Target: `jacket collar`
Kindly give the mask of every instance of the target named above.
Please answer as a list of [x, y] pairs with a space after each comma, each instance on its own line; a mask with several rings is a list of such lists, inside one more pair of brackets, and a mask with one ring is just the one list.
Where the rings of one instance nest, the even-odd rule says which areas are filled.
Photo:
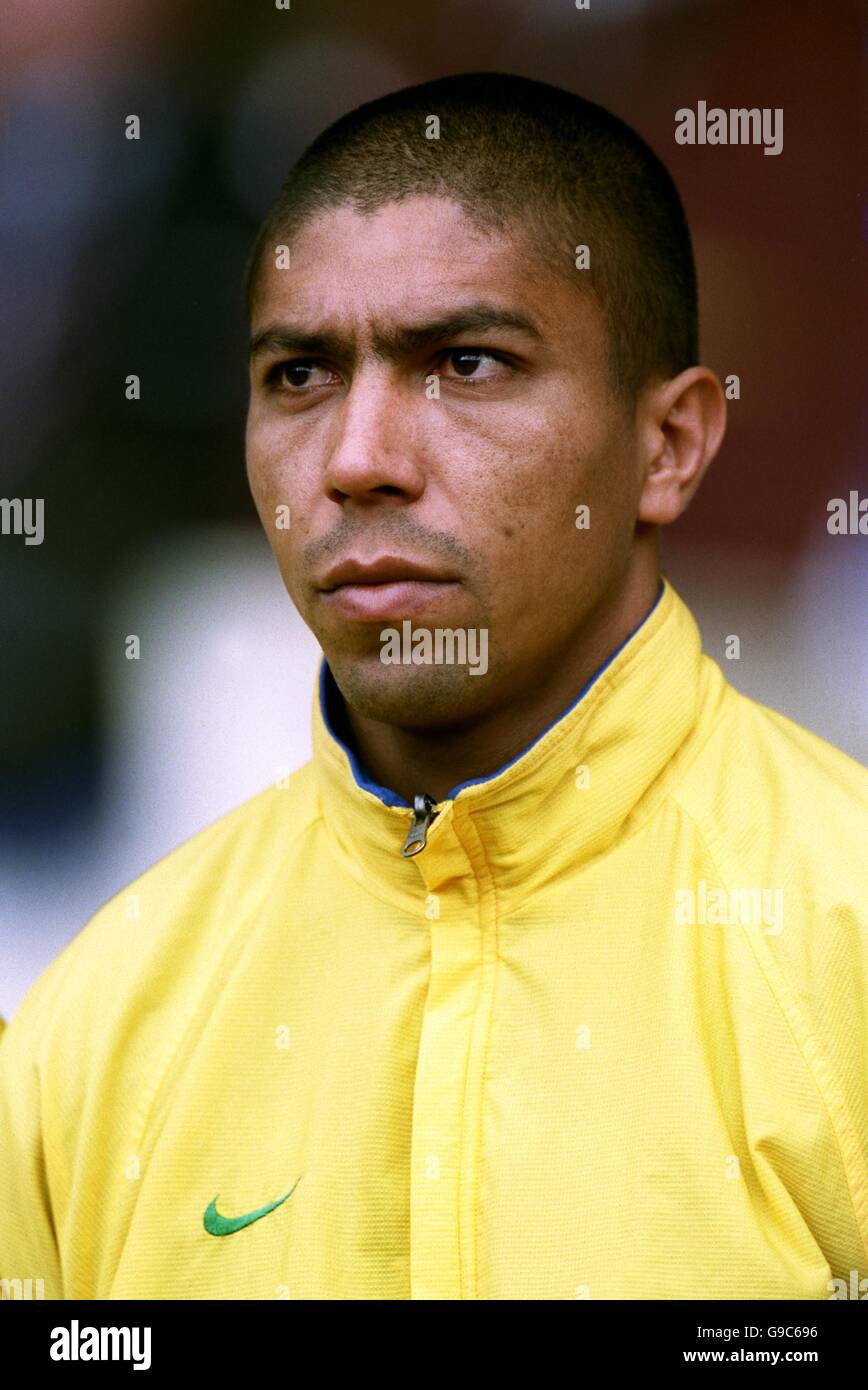
[[460, 784], [440, 803], [423, 851], [408, 860], [400, 852], [413, 815], [409, 803], [396, 793], [373, 782], [334, 729], [333, 702], [342, 698], [323, 658], [313, 705], [313, 759], [321, 811], [335, 851], [350, 872], [375, 895], [416, 913], [434, 910], [430, 897], [451, 886], [475, 901], [481, 893], [496, 893], [500, 907], [518, 902], [569, 867], [575, 868], [597, 856], [651, 812], [667, 784], [666, 769], [698, 720], [707, 666], [695, 620], [667, 580], [662, 580], [656, 601], [640, 625], [604, 663], [561, 715], [518, 756], [492, 775]]

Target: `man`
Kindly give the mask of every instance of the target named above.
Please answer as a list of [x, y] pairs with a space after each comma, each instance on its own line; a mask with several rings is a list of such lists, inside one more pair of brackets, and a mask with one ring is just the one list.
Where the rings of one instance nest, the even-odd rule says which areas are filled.
[[339, 120], [301, 158], [267, 218], [250, 259], [251, 389], [246, 448], [250, 485], [287, 589], [323, 648], [311, 763], [204, 830], [103, 907], [32, 989], [0, 1046], [0, 1276], [45, 1278], [46, 1297], [402, 1299], [825, 1299], [868, 1274], [868, 937], [863, 916], [866, 776], [856, 763], [808, 732], [737, 694], [702, 650], [694, 619], [658, 569], [657, 531], [683, 513], [722, 440], [725, 407], [717, 378], [697, 362], [696, 286], [688, 230], [669, 174], [634, 132], [598, 107], [542, 83], [477, 73], [394, 93]]

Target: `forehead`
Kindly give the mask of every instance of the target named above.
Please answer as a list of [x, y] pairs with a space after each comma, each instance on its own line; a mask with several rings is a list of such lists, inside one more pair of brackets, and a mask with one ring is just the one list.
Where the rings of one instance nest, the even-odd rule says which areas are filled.
[[480, 228], [457, 202], [425, 195], [390, 203], [366, 215], [344, 205], [311, 215], [291, 238], [289, 269], [276, 268], [272, 248], [266, 247], [252, 308], [252, 328], [289, 313], [317, 324], [334, 323], [361, 334], [377, 325], [391, 326], [454, 310], [461, 303], [483, 300], [531, 317], [549, 341], [570, 333], [601, 332], [601, 315], [565, 252], [563, 276], [537, 255], [527, 234], [518, 227], [501, 232]]

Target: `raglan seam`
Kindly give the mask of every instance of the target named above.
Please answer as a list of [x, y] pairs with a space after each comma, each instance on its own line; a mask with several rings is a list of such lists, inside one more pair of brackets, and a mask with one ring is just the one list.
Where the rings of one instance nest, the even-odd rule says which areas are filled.
[[[724, 722], [734, 716], [735, 707], [729, 699], [717, 712], [706, 731], [698, 738], [696, 746], [674, 776], [670, 772], [670, 764], [665, 765], [658, 777], [645, 790], [638, 805], [646, 799], [649, 804], [643, 811], [631, 810], [615, 833], [612, 840], [590, 858], [582, 862], [578, 871], [583, 874], [593, 869], [648, 828], [673, 805], [678, 805], [678, 794], [712, 737], [717, 733]], [[696, 719], [673, 754], [672, 760], [681, 757], [701, 718], [701, 697], [698, 697]], [[540, 890], [531, 887], [526, 893], [509, 901], [509, 912], [517, 912]], [[717, 668], [728, 697], [737, 693]], [[664, 784], [657, 788], [658, 781]], [[474, 808], [468, 807], [471, 815]]]
[[[207, 999], [213, 996], [215, 986], [225, 971], [227, 960], [233, 947], [242, 946], [249, 926], [264, 899], [271, 890], [283, 865], [281, 861], [267, 880], [250, 909], [228, 934], [218, 960], [206, 981], [176, 1038], [137, 1110], [138, 1124], [131, 1131], [132, 1152], [139, 1154], [141, 1165], [140, 1172], [144, 1175], [168, 1115], [170, 1076], [192, 1035]], [[305, 835], [315, 821], [315, 814], [309, 814], [287, 840], [287, 852]], [[109, 1289], [116, 1278], [118, 1265], [122, 1257], [129, 1228], [128, 1223], [123, 1239], [116, 1251], [116, 1258], [108, 1282]], [[129, 1212], [129, 1223], [134, 1219], [136, 1204], [134, 1200]], [[158, 1111], [158, 1105], [162, 1105], [162, 1117]], [[148, 1133], [152, 1121], [155, 1127]]]
[[[40, 1000], [40, 1029], [28, 1058], [28, 1064], [32, 1069], [38, 1107], [37, 1114], [37, 1130], [38, 1154], [47, 1205], [46, 1215], [49, 1223], [57, 1261], [62, 1297], [66, 1296], [67, 1279], [64, 1268], [58, 1218], [49, 1179], [48, 1148], [49, 1125], [45, 1107], [45, 1051], [49, 1043], [51, 1018], [55, 1011], [58, 1000], [62, 998], [71, 973], [82, 949], [83, 927], [63, 949], [67, 953], [63, 968], [59, 967], [53, 989], [46, 992], [46, 999]], [[71, 1175], [66, 1149], [62, 1143], [53, 1143], [51, 1151], [54, 1162], [59, 1162], [62, 1169], [64, 1188], [66, 1198], [72, 1190]]]
[[[176, 1041], [158, 1079], [151, 1089], [151, 1097], [141, 1115], [139, 1134], [141, 1138], [145, 1137], [148, 1124], [172, 1066], [218, 977], [232, 945], [241, 939], [255, 914], [270, 891], [283, 866], [281, 860], [257, 896], [248, 913], [243, 916], [228, 935], [218, 961], [198, 997], [185, 1026]], [[288, 840], [285, 847], [287, 854], [315, 823], [316, 815], [311, 813]]]

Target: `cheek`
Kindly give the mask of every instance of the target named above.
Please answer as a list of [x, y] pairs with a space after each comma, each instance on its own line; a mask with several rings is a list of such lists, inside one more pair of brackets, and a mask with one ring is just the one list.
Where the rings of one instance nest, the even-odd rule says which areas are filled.
[[247, 419], [245, 438], [245, 455], [247, 479], [255, 503], [262, 519], [265, 506], [269, 498], [273, 475], [273, 465], [270, 461], [267, 445], [267, 435], [255, 419], [252, 406]]
[[524, 416], [508, 434], [476, 440], [477, 448], [461, 503], [469, 526], [468, 543], [488, 556], [496, 611], [516, 642], [536, 642], [542, 616], [554, 627], [572, 623], [576, 609], [599, 589], [613, 560], [620, 515], [624, 509], [619, 481], [622, 465], [613, 436], [595, 421], [562, 409], [547, 411], [545, 420]]
[[293, 601], [297, 602], [295, 577], [299, 566], [299, 552], [306, 536], [307, 507], [298, 487], [297, 471], [293, 470], [286, 455], [285, 441], [281, 443], [275, 432], [249, 425], [246, 434], [246, 469], [249, 488], [265, 535], [274, 554], [282, 579]]
[[[295, 457], [289, 453], [285, 429], [249, 418], [246, 433], [246, 469], [249, 486], [258, 512], [272, 545], [283, 550], [288, 549], [290, 529], [286, 527], [287, 508], [292, 528], [303, 521], [306, 509], [303, 489], [304, 475]], [[275, 530], [279, 508], [283, 525]]]
[[472, 451], [465, 454], [461, 493], [462, 509], [476, 532], [488, 532], [495, 547], [511, 552], [515, 562], [536, 569], [550, 565], [574, 529], [576, 506], [583, 502], [591, 484], [594, 460], [584, 454], [576, 432], [550, 423], [558, 417], [553, 414], [543, 421], [524, 412], [506, 430], [474, 439]]

